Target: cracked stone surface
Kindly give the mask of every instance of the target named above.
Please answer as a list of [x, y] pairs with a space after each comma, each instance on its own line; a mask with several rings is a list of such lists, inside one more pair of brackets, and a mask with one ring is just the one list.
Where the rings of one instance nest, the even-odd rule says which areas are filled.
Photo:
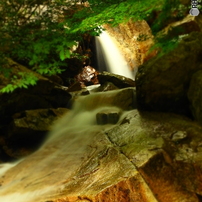
[[[96, 125], [80, 128], [80, 130], [70, 130], [68, 127], [60, 129], [55, 136], [37, 151], [20, 162], [13, 165], [11, 169], [1, 174], [0, 200], [5, 202], [9, 201], [22, 202], [85, 202], [89, 201], [94, 202], [199, 202], [202, 195], [202, 127], [186, 118], [172, 114], [141, 112], [137, 110], [132, 110], [122, 115], [117, 125]], [[175, 133], [178, 138], [173, 141]]]

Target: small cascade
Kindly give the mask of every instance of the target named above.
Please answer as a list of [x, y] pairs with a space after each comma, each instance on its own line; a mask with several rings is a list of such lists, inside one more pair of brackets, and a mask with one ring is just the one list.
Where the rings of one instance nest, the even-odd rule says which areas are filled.
[[[54, 139], [61, 134], [63, 134], [66, 130], [66, 132], [75, 131], [80, 131], [82, 134], [85, 130], [89, 130], [89, 128], [99, 128], [101, 127], [97, 125], [96, 118], [96, 114], [104, 110], [108, 111], [112, 111], [116, 110], [119, 111], [123, 111], [120, 109], [119, 102], [117, 105], [113, 98], [120, 92], [123, 90], [112, 90], [114, 91], [101, 92], [93, 93], [89, 95], [77, 97], [72, 110], [55, 124], [49, 137], [50, 140]], [[45, 144], [50, 141], [48, 140]]]
[[[65, 188], [65, 180], [72, 179], [81, 164], [85, 163], [85, 158], [84, 154], [89, 150], [89, 141], [92, 141], [96, 136], [103, 135], [105, 130], [108, 130], [116, 126], [112, 124], [100, 125], [96, 124], [96, 114], [104, 109], [109, 110], [120, 110], [119, 104], [114, 103], [115, 97], [121, 92], [126, 90], [124, 88], [119, 90], [111, 91], [91, 94], [86, 96], [82, 96], [76, 99], [73, 109], [71, 110], [53, 126], [53, 129], [48, 138], [39, 150], [20, 161], [9, 165], [2, 165], [2, 170], [0, 177], [1, 184], [0, 191], [0, 201], [7, 202], [15, 201], [16, 202], [26, 202], [47, 201], [47, 197], [52, 202], [52, 197], [56, 197], [60, 195]], [[122, 116], [121, 116], [118, 123], [122, 120]], [[119, 99], [117, 103], [121, 102]]]
[[135, 75], [134, 74], [130, 69], [130, 68], [122, 54], [118, 47], [110, 36], [105, 30], [100, 36], [96, 37], [96, 42], [97, 62], [99, 71], [102, 71], [106, 70], [109, 72], [127, 77], [133, 79], [134, 79]]

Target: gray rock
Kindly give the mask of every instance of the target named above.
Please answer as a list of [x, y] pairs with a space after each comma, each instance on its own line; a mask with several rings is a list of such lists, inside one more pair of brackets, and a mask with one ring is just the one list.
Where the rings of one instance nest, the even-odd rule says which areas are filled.
[[102, 111], [97, 113], [96, 116], [97, 124], [101, 125], [108, 124], [116, 124], [118, 122], [120, 115], [121, 111], [120, 109], [114, 110], [106, 109], [108, 110], [102, 110]]

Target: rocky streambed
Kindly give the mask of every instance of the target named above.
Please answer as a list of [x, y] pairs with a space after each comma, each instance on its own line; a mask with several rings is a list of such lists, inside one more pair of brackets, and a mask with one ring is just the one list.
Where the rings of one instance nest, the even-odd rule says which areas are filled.
[[[124, 202], [128, 201], [143, 202], [200, 202], [202, 194], [202, 127], [187, 118], [175, 114], [148, 112], [139, 111], [134, 109], [123, 113], [116, 125], [109, 124], [105, 125], [98, 125], [94, 122], [89, 125], [87, 123], [79, 125], [73, 128], [64, 121], [70, 118], [66, 114], [52, 133], [53, 138], [48, 141], [37, 151], [24, 159], [2, 175], [1, 178], [0, 199], [5, 202], [9, 201], [22, 202], [70, 202], [87, 201], [98, 202], [102, 201], [111, 202]], [[95, 113], [91, 112], [93, 120], [95, 120]]]

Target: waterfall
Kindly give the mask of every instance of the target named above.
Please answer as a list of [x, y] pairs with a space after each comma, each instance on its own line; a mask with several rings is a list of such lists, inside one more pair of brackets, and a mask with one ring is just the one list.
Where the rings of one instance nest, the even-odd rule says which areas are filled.
[[98, 69], [101, 71], [107, 70], [107, 71], [115, 74], [122, 75], [129, 78], [134, 79], [135, 75], [134, 75], [126, 61], [121, 52], [116, 44], [110, 36], [105, 30], [100, 36], [96, 37], [95, 43], [96, 45], [97, 61]]

